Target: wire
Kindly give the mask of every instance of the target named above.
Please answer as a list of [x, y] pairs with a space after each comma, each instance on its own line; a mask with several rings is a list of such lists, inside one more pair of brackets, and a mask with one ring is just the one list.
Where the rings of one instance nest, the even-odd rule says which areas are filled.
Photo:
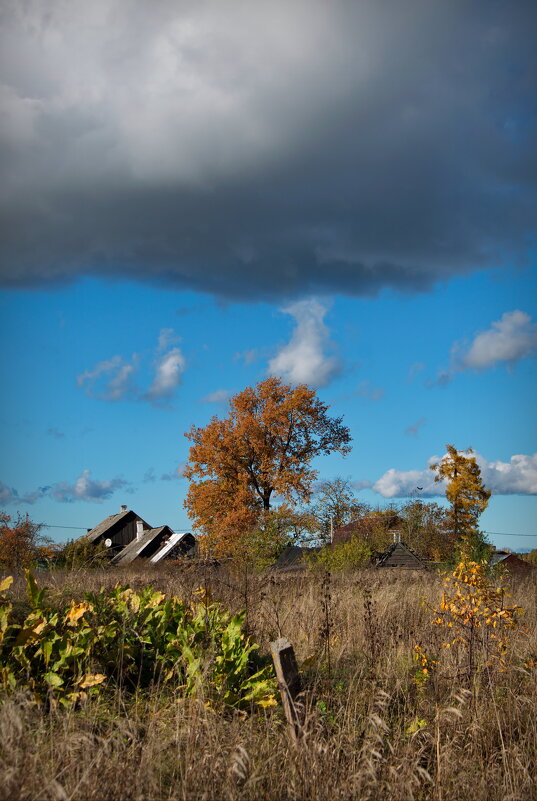
[[[526, 534], [510, 533], [500, 532], [484, 531], [485, 534], [496, 536], [529, 537], [537, 538], [537, 534]], [[83, 530], [87, 531], [92, 529], [88, 527], [70, 526], [42, 523], [42, 526], [46, 528], [69, 529]], [[185, 528], [179, 528], [175, 529], [171, 529], [176, 533], [189, 532], [189, 529]]]
[[486, 534], [497, 536], [502, 536], [525, 537], [532, 537], [536, 538], [537, 534], [520, 534], [512, 533], [498, 532], [484, 531], [485, 535]]

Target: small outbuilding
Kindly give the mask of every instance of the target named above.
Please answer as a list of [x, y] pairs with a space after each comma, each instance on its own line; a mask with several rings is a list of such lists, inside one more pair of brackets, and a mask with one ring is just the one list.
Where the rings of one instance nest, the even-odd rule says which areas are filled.
[[148, 559], [154, 555], [169, 538], [175, 536], [171, 528], [166, 525], [146, 530], [143, 529], [141, 521], [138, 521], [137, 537], [112, 558], [111, 563], [117, 565], [126, 565], [138, 558]]
[[169, 533], [163, 539], [160, 546], [150, 558], [150, 563], [155, 564], [159, 562], [163, 559], [179, 559], [187, 557], [191, 558], [198, 555], [198, 547], [196, 539], [190, 532], [184, 533], [173, 532], [169, 527], [165, 526]]
[[406, 545], [400, 541], [395, 541], [385, 553], [381, 555], [376, 565], [376, 568], [397, 568], [417, 570], [417, 569], [426, 570], [427, 568], [425, 562]]
[[515, 554], [508, 551], [495, 551], [492, 555], [489, 562], [490, 566], [499, 566], [503, 568], [513, 575], [522, 576], [526, 576], [530, 575], [533, 569], [531, 564]]
[[272, 569], [279, 571], [287, 571], [289, 572], [308, 568], [307, 558], [318, 551], [318, 548], [309, 548], [290, 544], [285, 547], [272, 567]]

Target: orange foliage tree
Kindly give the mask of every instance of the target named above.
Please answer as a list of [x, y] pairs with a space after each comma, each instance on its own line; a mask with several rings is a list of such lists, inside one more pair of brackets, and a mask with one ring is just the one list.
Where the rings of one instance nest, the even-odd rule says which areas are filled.
[[184, 475], [191, 481], [185, 505], [196, 527], [207, 535], [207, 541], [218, 554], [229, 552], [241, 537], [256, 528], [271, 512], [271, 502], [274, 495], [289, 503], [309, 501], [317, 471], [310, 466], [314, 457], [336, 451], [345, 454], [349, 452], [351, 437], [348, 428], [342, 424], [342, 418], [330, 418], [327, 406], [317, 398], [314, 390], [304, 385], [293, 387], [284, 384], [280, 379], [271, 377], [252, 387], [248, 387], [230, 400], [230, 412], [225, 419], [213, 417], [207, 426], [201, 428], [194, 426], [185, 435], [191, 442], [189, 460]]
[[0, 516], [0, 570], [11, 570], [26, 567], [39, 560], [50, 558], [53, 552], [50, 541], [46, 538], [41, 537], [39, 533], [41, 526], [31, 521], [27, 516], [23, 517], [19, 516], [12, 524], [10, 516], [2, 512]]

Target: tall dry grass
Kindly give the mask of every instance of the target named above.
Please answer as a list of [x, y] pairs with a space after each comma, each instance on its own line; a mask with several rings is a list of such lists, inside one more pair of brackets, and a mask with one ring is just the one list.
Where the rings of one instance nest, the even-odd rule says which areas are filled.
[[206, 568], [186, 570], [77, 571], [39, 575], [39, 581], [49, 585], [52, 602], [120, 582], [139, 587], [149, 583], [163, 591], [187, 598], [200, 584], [233, 610], [247, 607], [249, 631], [265, 652], [271, 640], [283, 634], [293, 641], [307, 690], [308, 713], [304, 733], [296, 745], [290, 739], [279, 709], [247, 715], [225, 714], [206, 708], [202, 699], [187, 702], [157, 689], [134, 696], [120, 691], [106, 699], [91, 699], [79, 709], [43, 711], [22, 694], [5, 698], [0, 717], [0, 798], [12, 800], [49, 799], [77, 801], [169, 799], [373, 799], [455, 801], [526, 801], [537, 798], [537, 700], [536, 671], [522, 665], [537, 654], [536, 581], [514, 583], [512, 600], [525, 608], [522, 630], [514, 636], [508, 672], [483, 672], [471, 688], [447, 669], [420, 689], [415, 680], [416, 668], [412, 655], [415, 643], [436, 653], [442, 634], [431, 622], [431, 610], [441, 594], [441, 579], [428, 573], [369, 571], [333, 578], [328, 591], [317, 574], [261, 577]]

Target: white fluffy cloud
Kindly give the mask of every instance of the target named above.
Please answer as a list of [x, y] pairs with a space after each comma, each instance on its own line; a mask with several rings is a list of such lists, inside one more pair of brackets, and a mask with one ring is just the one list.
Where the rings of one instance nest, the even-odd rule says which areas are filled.
[[156, 404], [170, 400], [179, 384], [186, 365], [184, 356], [177, 343], [181, 340], [172, 328], [162, 328], [159, 334], [158, 342], [154, 352], [154, 377], [148, 389], [144, 392], [136, 385], [134, 379], [139, 368], [141, 359], [138, 354], [133, 354], [130, 361], [125, 360], [122, 356], [118, 355], [100, 362], [77, 377], [78, 388], [83, 388], [88, 396], [108, 401], [116, 401], [127, 398], [149, 401]]
[[480, 370], [492, 367], [501, 362], [511, 366], [520, 360], [535, 354], [537, 350], [537, 324], [533, 323], [529, 315], [521, 310], [516, 310], [509, 312], [505, 312], [499, 320], [492, 323], [490, 328], [477, 334], [467, 349], [461, 353], [457, 347], [455, 353], [456, 369], [463, 370], [471, 369]]
[[316, 300], [310, 299], [292, 304], [284, 308], [284, 312], [294, 317], [296, 324], [289, 343], [282, 347], [273, 359], [269, 360], [268, 373], [280, 377], [292, 384], [307, 384], [319, 387], [325, 386], [338, 375], [342, 367], [340, 359], [334, 354], [335, 346], [331, 340], [329, 330], [323, 321], [328, 308]]
[[155, 377], [145, 396], [148, 399], [154, 402], [170, 400], [176, 388], [180, 384], [182, 375], [186, 365], [185, 359], [179, 347], [173, 347], [168, 351], [161, 355], [157, 362]]
[[[537, 494], [537, 454], [529, 455], [513, 455], [508, 462], [497, 461], [489, 462], [479, 454], [475, 454], [485, 486], [497, 495], [533, 495]], [[361, 482], [362, 487], [366, 486], [386, 498], [406, 498], [414, 495], [418, 497], [432, 497], [444, 495], [443, 482], [434, 482], [434, 472], [427, 467], [421, 470], [401, 471], [391, 467], [376, 482]], [[439, 457], [434, 456], [429, 459], [429, 465], [439, 461]]]
[[103, 400], [116, 401], [123, 398], [133, 390], [132, 380], [137, 368], [138, 355], [134, 354], [130, 362], [125, 361], [121, 356], [117, 355], [108, 360], [103, 360], [77, 377], [77, 384], [79, 388], [83, 388], [88, 396]]

